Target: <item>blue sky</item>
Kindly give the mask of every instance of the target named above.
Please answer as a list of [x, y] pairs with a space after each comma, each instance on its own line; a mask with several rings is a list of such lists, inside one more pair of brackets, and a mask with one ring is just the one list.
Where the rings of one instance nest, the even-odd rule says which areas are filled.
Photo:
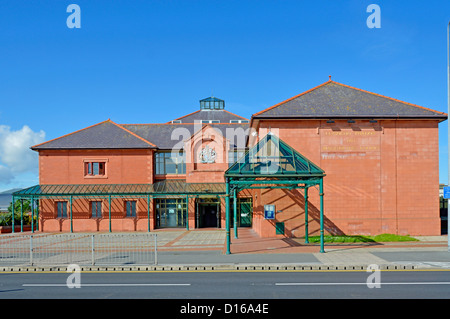
[[[227, 110], [246, 117], [263, 109], [327, 81], [329, 75], [339, 82], [447, 113], [447, 24], [450, 19], [450, 1], [384, 1], [372, 0], [328, 1], [202, 0], [91, 1], [71, 0], [35, 1], [1, 0], [0, 9], [0, 191], [15, 187], [27, 187], [38, 183], [36, 154], [28, 149], [33, 143], [54, 138], [110, 118], [117, 123], [146, 123], [165, 122], [198, 109], [198, 101], [213, 94], [225, 100]], [[447, 184], [447, 121], [440, 125], [440, 181]], [[381, 29], [369, 29], [366, 24], [367, 6], [373, 2], [381, 7]], [[73, 2], [81, 7], [81, 29], [68, 29], [66, 7]]]

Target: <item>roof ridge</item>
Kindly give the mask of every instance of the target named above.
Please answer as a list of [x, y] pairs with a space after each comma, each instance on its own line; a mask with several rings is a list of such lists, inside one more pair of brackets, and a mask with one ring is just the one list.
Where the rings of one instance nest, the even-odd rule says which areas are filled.
[[283, 101], [261, 111], [252, 115], [251, 125], [253, 125], [253, 118], [261, 115], [266, 112], [282, 105], [297, 98], [302, 96], [328, 84], [334, 84], [343, 87], [351, 89], [374, 96], [382, 98], [402, 104], [408, 106], [413, 107], [427, 111], [437, 115], [448, 116], [448, 114], [444, 112], [437, 111], [432, 109], [408, 102], [407, 102], [394, 98], [384, 95], [372, 92], [362, 89], [358, 88], [348, 85], [329, 79], [329, 80], [313, 88], [299, 94]]
[[230, 114], [241, 118], [245, 120], [250, 120], [248, 119], [236, 114], [224, 109], [221, 111], [224, 111]]
[[44, 144], [49, 143], [56, 140], [69, 136], [74, 134], [85, 130], [105, 123], [111, 120], [109, 119], [106, 120], [81, 129], [75, 131], [49, 140], [32, 146], [29, 148], [32, 149], [38, 147]]
[[143, 138], [131, 131], [125, 128], [121, 125], [112, 121], [109, 118], [108, 121], [120, 128], [124, 130], [128, 133], [137, 138], [154, 147], [158, 147], [156, 145], [147, 140]]
[[301, 93], [283, 101], [276, 104], [259, 112], [252, 115], [252, 119], [255, 116], [257, 116], [281, 105], [292, 100], [319, 88], [334, 81], [329, 80], [319, 85]]
[[190, 124], [188, 125], [203, 124], [224, 125], [236, 125], [249, 124], [247, 123], [232, 123], [228, 122], [216, 123], [203, 123], [200, 122], [196, 123], [123, 123], [119, 125], [185, 125]]
[[[191, 115], [201, 111], [202, 110], [198, 110], [193, 112], [192, 112], [183, 116], [177, 118], [171, 121], [170, 122], [177, 120], [178, 120]], [[166, 124], [169, 124], [169, 121], [168, 123]]]
[[397, 102], [411, 106], [420, 108], [429, 111], [443, 115], [448, 115], [447, 113], [438, 111], [428, 108], [415, 104], [404, 101], [387, 96], [380, 94], [372, 92], [362, 89], [331, 80], [328, 81], [338, 85], [352, 89], [353, 89], [366, 93], [374, 95], [380, 97], [389, 99], [393, 101]]

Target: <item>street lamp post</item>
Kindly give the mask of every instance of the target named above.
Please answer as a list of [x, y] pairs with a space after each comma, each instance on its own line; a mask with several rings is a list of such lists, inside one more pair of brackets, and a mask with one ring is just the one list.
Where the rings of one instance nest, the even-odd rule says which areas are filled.
[[[447, 71], [448, 91], [448, 110], [447, 114], [450, 114], [450, 21], [448, 22], [447, 33]], [[447, 212], [447, 227], [448, 247], [448, 251], [450, 251], [450, 216], [449, 212], [450, 206], [450, 198], [448, 199]], [[448, 172], [449, 176], [448, 181], [449, 187], [450, 185], [450, 126], [447, 120], [448, 130], [448, 142], [447, 140], [448, 148], [447, 150], [448, 154]]]

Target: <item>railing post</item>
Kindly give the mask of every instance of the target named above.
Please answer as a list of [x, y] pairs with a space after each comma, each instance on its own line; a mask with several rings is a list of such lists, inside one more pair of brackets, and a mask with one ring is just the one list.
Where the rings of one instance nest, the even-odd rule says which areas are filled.
[[233, 202], [234, 226], [234, 238], [238, 239], [238, 233], [237, 224], [238, 220], [237, 209], [237, 192], [236, 188], [234, 188], [233, 193]]
[[157, 259], [157, 235], [155, 234], [153, 234], [154, 238], [154, 243], [155, 249], [154, 247], [155, 259], [155, 265], [157, 265], [158, 264]]
[[30, 201], [31, 211], [31, 230], [33, 234], [34, 232], [34, 203], [35, 205], [34, 201], [34, 197], [31, 197], [31, 203]]
[[14, 219], [15, 215], [14, 213], [15, 201], [15, 196], [12, 196], [12, 207], [11, 211], [12, 217], [12, 233], [15, 233], [15, 217]]
[[96, 235], [91, 235], [91, 259], [92, 265], [95, 265], [95, 243], [94, 236]]
[[23, 232], [23, 199], [19, 200], [21, 201], [21, 232]]
[[108, 196], [109, 206], [109, 232], [113, 231], [112, 230], [111, 223], [111, 195]]
[[150, 232], [150, 195], [147, 195], [147, 220], [148, 232]]
[[33, 235], [30, 235], [30, 265], [33, 266]]
[[185, 220], [186, 224], [186, 230], [189, 230], [189, 197], [190, 196], [186, 195], [186, 216]]
[[73, 219], [72, 202], [72, 196], [71, 194], [69, 198], [70, 212], [70, 232], [73, 233]]

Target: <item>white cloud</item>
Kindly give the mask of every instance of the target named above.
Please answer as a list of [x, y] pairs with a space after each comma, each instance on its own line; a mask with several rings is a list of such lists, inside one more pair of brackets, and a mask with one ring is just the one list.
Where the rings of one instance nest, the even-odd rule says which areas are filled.
[[38, 163], [38, 154], [30, 149], [30, 146], [38, 144], [44, 141], [45, 137], [45, 132], [41, 130], [40, 132], [34, 132], [29, 126], [25, 125], [19, 130], [13, 132], [10, 127], [5, 125], [0, 125], [0, 184], [8, 184], [19, 174], [30, 172], [37, 173]]
[[3, 184], [10, 184], [13, 179], [14, 179], [14, 175], [12, 173], [10, 169], [2, 165], [0, 165], [0, 183]]

